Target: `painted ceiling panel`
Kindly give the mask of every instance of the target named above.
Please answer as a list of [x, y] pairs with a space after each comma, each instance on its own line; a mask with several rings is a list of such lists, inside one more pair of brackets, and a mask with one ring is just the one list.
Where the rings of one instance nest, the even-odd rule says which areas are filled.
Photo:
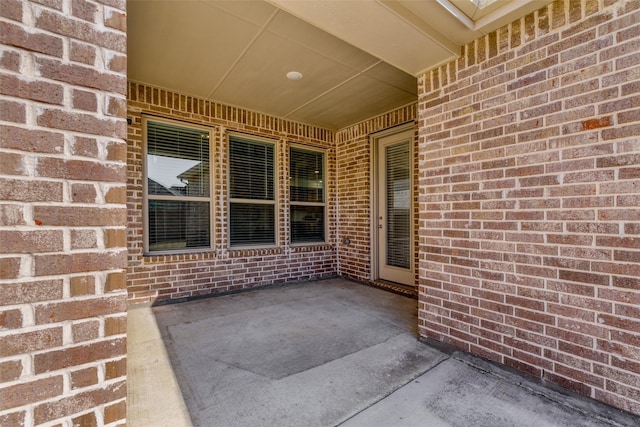
[[[242, 58], [234, 67], [221, 86], [212, 93], [211, 98], [224, 102], [242, 106], [251, 103], [254, 109], [261, 111], [269, 110], [272, 114], [283, 116], [300, 105], [310, 101], [357, 74], [357, 70], [339, 63], [306, 48], [293, 41], [268, 32], [265, 32], [259, 37]], [[286, 78], [287, 72], [293, 70], [300, 72], [304, 75], [300, 81], [291, 81]]]
[[246, 21], [225, 13], [202, 2], [149, 2], [129, 1], [128, 6], [128, 62], [128, 74], [130, 79], [141, 81], [187, 93], [206, 97], [225, 76], [231, 66], [245, 48], [259, 33], [261, 28]]
[[[227, 13], [236, 17], [254, 24], [260, 27], [264, 27], [278, 9], [274, 6], [267, 2], [263, 1], [233, 0], [217, 1], [199, 0], [200, 2], [216, 8], [223, 12]], [[183, 0], [186, 1], [194, 1], [192, 0]]]
[[380, 62], [373, 67], [365, 71], [366, 75], [398, 89], [404, 91], [413, 96], [417, 96], [417, 86], [415, 78], [405, 73], [398, 72], [398, 69], [384, 62]]
[[296, 0], [272, 0], [276, 5], [332, 34], [339, 37], [379, 58], [383, 59], [410, 74], [414, 75], [426, 69], [425, 64], [437, 64], [452, 58], [460, 52], [448, 49], [430, 36], [391, 11], [382, 3], [375, 0], [341, 1], [311, 1], [307, 2]]
[[[417, 101], [417, 75], [442, 63], [456, 58], [462, 46], [486, 32], [544, 5], [551, 0], [499, 0], [480, 13], [486, 14], [473, 21], [468, 15], [476, 16], [476, 12], [462, 12], [468, 0], [308, 0], [170, 0], [164, 1], [128, 0], [128, 77], [133, 80], [309, 124], [336, 129]], [[304, 77], [296, 82], [285, 78], [288, 71], [300, 71]]]
[[[289, 117], [294, 120], [301, 120], [305, 117], [312, 116], [321, 126], [335, 129], [339, 129], [381, 113], [390, 111], [396, 108], [415, 102], [415, 96], [365, 75], [361, 75], [346, 83], [337, 90], [333, 91], [325, 96], [293, 113]], [[340, 111], [340, 115], [335, 114], [336, 107]]]
[[281, 36], [286, 39], [294, 41], [302, 46], [327, 58], [358, 70], [366, 68], [379, 62], [379, 59], [305, 22], [285, 12], [281, 12], [276, 15], [273, 20], [267, 28], [267, 30]]

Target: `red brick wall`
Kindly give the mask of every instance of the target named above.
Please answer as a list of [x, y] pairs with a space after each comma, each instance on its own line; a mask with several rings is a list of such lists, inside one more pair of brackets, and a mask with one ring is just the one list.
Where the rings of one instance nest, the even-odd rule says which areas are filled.
[[[129, 250], [128, 290], [131, 301], [136, 302], [185, 298], [249, 288], [271, 284], [322, 278], [336, 274], [335, 228], [336, 202], [334, 132], [200, 99], [130, 81], [128, 97], [128, 117], [132, 120], [128, 130], [128, 220], [127, 239]], [[213, 250], [185, 254], [145, 256], [143, 249], [142, 208], [143, 194], [141, 118], [144, 113], [214, 128], [216, 143], [212, 156], [216, 173], [214, 177], [215, 193], [213, 200], [215, 210], [212, 239], [215, 243]], [[248, 250], [229, 250], [227, 239], [227, 184], [227, 131], [238, 131], [260, 137], [266, 137], [277, 141], [278, 164], [277, 171], [279, 202], [278, 206], [279, 242], [276, 248]], [[327, 178], [328, 240], [326, 244], [302, 246], [289, 246], [288, 215], [288, 148], [291, 143], [301, 144], [326, 150]]]
[[[373, 278], [371, 266], [371, 136], [375, 133], [416, 120], [417, 105], [414, 104], [348, 127], [336, 133], [338, 199], [338, 258], [339, 274], [359, 281], [370, 282]], [[413, 194], [417, 194], [417, 182]], [[417, 171], [417, 160], [415, 166]]]
[[125, 287], [126, 249], [125, 238], [126, 216], [126, 124], [125, 120], [126, 56], [125, 1], [111, 1], [106, 4], [76, 0], [58, 0], [43, 3], [3, 0], [0, 7], [0, 94], [0, 290], [0, 426], [37, 425], [125, 425], [126, 380], [126, 292]]
[[636, 1], [557, 1], [464, 47], [461, 58], [419, 77], [420, 235], [420, 334], [515, 368], [640, 415], [640, 120], [640, 3]]

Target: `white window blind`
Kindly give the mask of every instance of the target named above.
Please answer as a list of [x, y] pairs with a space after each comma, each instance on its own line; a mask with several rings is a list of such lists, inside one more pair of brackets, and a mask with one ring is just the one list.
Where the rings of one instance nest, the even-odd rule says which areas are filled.
[[325, 241], [325, 161], [323, 152], [304, 149], [297, 147], [290, 147], [290, 215], [291, 243], [309, 243]]
[[408, 141], [386, 147], [386, 187], [387, 249], [387, 265], [403, 268], [410, 268], [410, 238], [411, 222], [410, 177], [410, 147]]
[[229, 190], [230, 194], [229, 215], [229, 232], [230, 246], [247, 246], [275, 244], [275, 148], [274, 144], [231, 136], [229, 143]]
[[146, 120], [146, 143], [145, 170], [147, 185], [147, 239], [149, 252], [175, 250], [181, 250], [210, 247], [210, 162], [209, 131], [169, 123]]

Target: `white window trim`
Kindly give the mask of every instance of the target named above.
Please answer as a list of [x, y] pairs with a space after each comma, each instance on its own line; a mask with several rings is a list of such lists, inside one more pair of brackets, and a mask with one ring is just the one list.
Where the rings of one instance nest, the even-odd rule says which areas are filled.
[[[327, 182], [328, 163], [327, 150], [325, 149], [293, 143], [289, 145], [289, 151], [288, 155], [289, 163], [287, 167], [289, 177], [287, 181], [289, 196], [289, 206], [287, 207], [290, 212], [290, 206], [323, 206], [323, 212], [324, 220], [323, 241], [313, 242], [292, 242], [292, 226], [293, 222], [288, 213], [289, 222], [288, 226], [289, 238], [289, 242], [292, 247], [298, 247], [322, 245], [327, 244], [328, 240], [328, 228], [329, 230], [327, 202], [328, 197]], [[318, 152], [323, 154], [323, 188], [324, 202], [320, 203], [316, 202], [293, 202], [290, 197], [291, 177], [290, 173], [291, 148], [297, 148], [303, 150], [314, 152]]]
[[[154, 116], [142, 115], [142, 173], [143, 195], [142, 215], [143, 229], [143, 255], [148, 256], [157, 256], [199, 252], [206, 252], [214, 250], [215, 238], [214, 232], [215, 228], [215, 192], [213, 166], [215, 164], [214, 154], [215, 156], [214, 145], [215, 131], [213, 128], [181, 121], [168, 119]], [[147, 156], [148, 144], [147, 135], [148, 121], [167, 124], [206, 131], [209, 133], [209, 159], [210, 169], [209, 178], [210, 192], [209, 197], [172, 196], [149, 196], [148, 191]], [[154, 251], [149, 251], [149, 208], [148, 206], [149, 200], [154, 200], [209, 201], [209, 229], [210, 243], [208, 247], [202, 247], [187, 249], [174, 249]]]
[[[279, 171], [280, 151], [278, 142], [279, 141], [246, 133], [230, 131], [226, 133], [226, 187], [225, 191], [226, 197], [226, 244], [228, 251], [259, 249], [270, 249], [280, 247], [280, 227], [279, 214], [280, 210], [279, 181]], [[251, 141], [269, 144], [273, 146], [274, 150], [274, 201], [266, 200], [231, 198], [230, 190], [231, 174], [230, 170], [231, 162], [230, 146], [232, 138], [236, 138]], [[230, 221], [231, 203], [269, 204], [274, 206], [274, 243], [270, 244], [261, 244], [231, 245], [231, 226]]]

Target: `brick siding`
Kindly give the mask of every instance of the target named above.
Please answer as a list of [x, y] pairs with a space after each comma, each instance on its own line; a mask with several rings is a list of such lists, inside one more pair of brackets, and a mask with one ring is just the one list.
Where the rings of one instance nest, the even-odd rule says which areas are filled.
[[126, 366], [126, 294], [124, 275], [127, 261], [124, 237], [126, 226], [126, 124], [124, 110], [115, 107], [126, 104], [126, 42], [124, 1], [94, 2], [67, 0], [40, 2], [4, 0], [0, 6], [0, 179], [0, 290], [0, 426], [65, 425], [125, 425], [126, 369], [110, 376], [109, 365]]
[[[173, 92], [136, 82], [129, 82], [128, 117], [131, 121], [128, 130], [128, 219], [127, 240], [129, 251], [127, 283], [131, 302], [155, 301], [188, 298], [273, 284], [329, 277], [337, 273], [335, 252], [336, 230], [336, 201], [334, 132]], [[142, 114], [152, 115], [210, 127], [215, 130], [215, 148], [211, 155], [214, 166], [214, 221], [212, 225], [213, 250], [169, 255], [144, 255], [143, 232]], [[273, 248], [242, 250], [229, 249], [227, 234], [227, 131], [243, 132], [248, 135], [273, 139], [277, 145], [278, 225], [278, 244]], [[327, 179], [328, 240], [325, 244], [289, 245], [288, 210], [288, 146], [293, 143], [326, 150], [327, 168]]]
[[[0, 238], [4, 250], [0, 257], [0, 425], [124, 425], [126, 414], [126, 300], [143, 301], [182, 298], [284, 282], [319, 278], [338, 273], [363, 281], [370, 281], [370, 135], [417, 118], [419, 122], [417, 208], [421, 335], [442, 341], [640, 415], [640, 216], [640, 109], [638, 76], [640, 4], [636, 1], [596, 0], [559, 0], [464, 47], [460, 59], [419, 76], [419, 103], [334, 132], [132, 82], [126, 83], [126, 22], [124, 1], [57, 0], [44, 2], [5, 0], [0, 8], [0, 126]], [[226, 130], [273, 138], [278, 144], [279, 246], [263, 250], [228, 250], [226, 236], [226, 204], [216, 198], [213, 251], [186, 254], [145, 256], [142, 249], [142, 163], [141, 116], [145, 113], [215, 128], [216, 194], [226, 195]], [[324, 245], [288, 246], [288, 147], [292, 142], [327, 149], [329, 241]]]
[[459, 59], [419, 76], [419, 129], [420, 247], [419, 334], [439, 340], [636, 414], [640, 414], [640, 154], [640, 3], [636, 1], [557, 1], [464, 47]]

